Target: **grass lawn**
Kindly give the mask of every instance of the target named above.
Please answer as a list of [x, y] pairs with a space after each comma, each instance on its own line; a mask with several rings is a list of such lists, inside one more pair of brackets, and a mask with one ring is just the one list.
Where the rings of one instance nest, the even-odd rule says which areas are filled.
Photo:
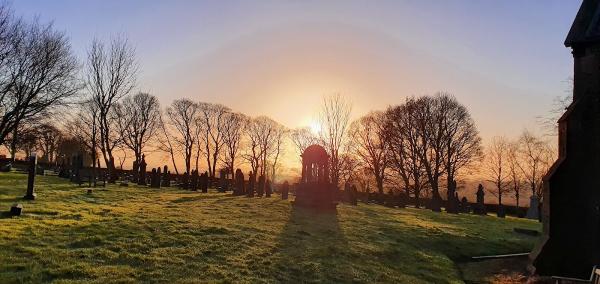
[[337, 214], [324, 214], [296, 208], [276, 195], [270, 198], [248, 198], [213, 192], [205, 194], [170, 188], [160, 190], [134, 186], [98, 188], [90, 195], [86, 194], [87, 188], [80, 188], [61, 178], [38, 176], [36, 180], [37, 201], [22, 201], [26, 186], [26, 174], [2, 173], [0, 177], [0, 211], [6, 212], [15, 201], [24, 204], [23, 216], [11, 218], [5, 214], [0, 217], [0, 283], [25, 282], [159, 282], [325, 282], [461, 283], [463, 274], [458, 267], [472, 256], [524, 252], [532, 248], [537, 239], [514, 233], [512, 228], [519, 227], [540, 230], [539, 222], [512, 218], [500, 219], [491, 216], [457, 215], [441, 214], [419, 209], [394, 209], [376, 205], [338, 206]]

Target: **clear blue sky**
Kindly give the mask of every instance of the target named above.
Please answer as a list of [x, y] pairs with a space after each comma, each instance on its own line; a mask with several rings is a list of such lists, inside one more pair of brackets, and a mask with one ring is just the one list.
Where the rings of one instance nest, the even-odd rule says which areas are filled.
[[104, 39], [117, 34], [125, 34], [136, 47], [141, 70], [138, 89], [155, 93], [165, 105], [175, 98], [188, 97], [204, 101], [219, 102], [251, 115], [266, 114], [291, 127], [309, 124], [322, 95], [340, 91], [355, 103], [355, 116], [401, 102], [404, 96], [427, 94], [440, 90], [452, 92], [470, 109], [484, 137], [496, 135], [517, 135], [524, 127], [536, 129], [535, 117], [548, 111], [554, 97], [564, 94], [567, 85], [564, 81], [572, 75], [572, 58], [569, 50], [563, 46], [564, 39], [580, 4], [580, 0], [529, 0], [499, 1], [493, 0], [317, 1], [48, 1], [19, 0], [12, 3], [16, 13], [29, 18], [38, 15], [43, 22], [53, 20], [57, 28], [65, 31], [72, 41], [73, 47], [82, 58], [93, 37]]

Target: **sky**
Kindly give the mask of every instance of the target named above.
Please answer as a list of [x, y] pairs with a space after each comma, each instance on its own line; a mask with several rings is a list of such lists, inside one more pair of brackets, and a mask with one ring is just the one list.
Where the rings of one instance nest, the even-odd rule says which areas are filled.
[[136, 89], [157, 95], [164, 107], [178, 97], [223, 104], [249, 115], [267, 115], [289, 127], [309, 126], [316, 118], [323, 97], [338, 92], [353, 102], [353, 117], [401, 103], [406, 97], [433, 94], [438, 91], [450, 92], [469, 109], [484, 139], [499, 135], [515, 137], [525, 128], [535, 131], [539, 128], [537, 117], [547, 114], [556, 96], [563, 96], [569, 87], [566, 82], [572, 75], [572, 55], [562, 44], [582, 0], [520, 0], [504, 1], [482, 0], [311, 1], [187, 1], [179, 0], [163, 1], [19, 0], [11, 3], [16, 13], [27, 18], [39, 17], [42, 22], [53, 21], [56, 28], [67, 34], [76, 53], [83, 59], [93, 39], [107, 40], [115, 36], [126, 36], [135, 47], [141, 71]]

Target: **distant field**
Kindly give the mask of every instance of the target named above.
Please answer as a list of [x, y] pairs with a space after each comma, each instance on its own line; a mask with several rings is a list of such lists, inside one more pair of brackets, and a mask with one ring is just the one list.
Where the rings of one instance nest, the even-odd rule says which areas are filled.
[[540, 229], [540, 224], [534, 221], [510, 218], [504, 220], [489, 216], [457, 215], [440, 214], [418, 209], [393, 209], [375, 205], [360, 204], [356, 207], [339, 204], [337, 214], [322, 214], [292, 207], [289, 201], [282, 201], [277, 194], [270, 198], [248, 198], [213, 192], [205, 194], [170, 188], [156, 189], [112, 186], [96, 189], [92, 195], [86, 194], [87, 188], [80, 188], [60, 178], [39, 176], [36, 180], [38, 199], [32, 202], [22, 201], [26, 186], [26, 174], [4, 173], [0, 175], [0, 211], [7, 211], [13, 202], [24, 204], [24, 215], [18, 218], [0, 217], [0, 283], [25, 282], [185, 282], [325, 282], [462, 283], [463, 273], [457, 267], [471, 256], [523, 252], [531, 249], [537, 239], [513, 233], [513, 227]]

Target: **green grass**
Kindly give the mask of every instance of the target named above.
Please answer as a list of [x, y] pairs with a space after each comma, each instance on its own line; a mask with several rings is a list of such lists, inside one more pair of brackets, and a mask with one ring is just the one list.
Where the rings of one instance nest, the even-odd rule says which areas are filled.
[[86, 194], [87, 188], [80, 188], [60, 178], [38, 176], [36, 180], [36, 201], [22, 201], [26, 186], [26, 174], [4, 173], [0, 175], [0, 211], [7, 211], [13, 202], [24, 204], [23, 216], [11, 218], [5, 214], [0, 217], [0, 283], [25, 282], [170, 282], [326, 282], [462, 283], [462, 277], [457, 264], [475, 255], [525, 252], [531, 249], [537, 239], [513, 233], [513, 227], [520, 227], [540, 230], [540, 225], [533, 221], [510, 218], [504, 220], [489, 216], [457, 215], [441, 214], [419, 209], [395, 209], [363, 204], [356, 207], [340, 204], [336, 214], [324, 214], [292, 207], [289, 201], [281, 200], [278, 195], [270, 198], [248, 198], [213, 192], [205, 194], [171, 188], [158, 190], [134, 186], [98, 188], [90, 195]]

